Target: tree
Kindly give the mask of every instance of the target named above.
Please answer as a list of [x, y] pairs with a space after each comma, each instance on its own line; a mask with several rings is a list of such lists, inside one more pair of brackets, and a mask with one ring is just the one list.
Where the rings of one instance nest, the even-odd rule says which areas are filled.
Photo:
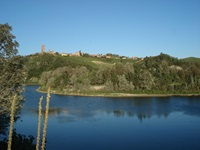
[[118, 86], [118, 90], [121, 91], [131, 91], [135, 88], [134, 87], [132, 83], [133, 82], [128, 82], [126, 78], [125, 79], [125, 75], [118, 75], [117, 78], [118, 76], [119, 85]]
[[16, 38], [12, 33], [11, 35], [12, 27], [7, 24], [0, 24], [0, 53], [1, 59], [6, 59], [11, 58], [17, 54], [18, 52], [17, 47], [19, 46], [18, 42], [14, 39]]
[[19, 45], [17, 41], [15, 39], [16, 37], [11, 33], [12, 29], [12, 27], [7, 24], [0, 24], [0, 107], [0, 114], [2, 114], [10, 112], [10, 108], [14, 95], [18, 96], [17, 97], [17, 100], [16, 109], [19, 110], [23, 100], [22, 94], [21, 93], [23, 89], [23, 83], [25, 76], [23, 68], [23, 64], [19, 56], [17, 56], [18, 51], [17, 48]]

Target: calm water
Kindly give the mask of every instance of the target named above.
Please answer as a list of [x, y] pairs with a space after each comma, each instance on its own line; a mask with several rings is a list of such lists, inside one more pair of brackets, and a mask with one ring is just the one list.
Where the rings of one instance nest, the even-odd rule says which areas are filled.
[[[46, 149], [49, 150], [102, 150], [159, 150], [200, 150], [200, 97], [181, 97], [159, 98], [110, 98], [88, 97], [62, 96], [52, 94], [50, 104], [49, 120], [47, 130], [47, 142]], [[26, 100], [21, 116], [21, 119], [14, 123], [18, 133], [27, 135], [32, 134], [36, 139], [37, 127], [37, 111], [39, 98], [44, 94], [36, 92], [36, 86], [27, 86], [25, 94]]]

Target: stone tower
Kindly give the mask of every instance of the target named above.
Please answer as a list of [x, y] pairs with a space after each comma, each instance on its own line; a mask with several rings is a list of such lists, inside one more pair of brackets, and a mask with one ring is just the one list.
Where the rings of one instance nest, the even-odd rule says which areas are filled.
[[42, 45], [41, 53], [43, 54], [45, 51], [45, 45]]

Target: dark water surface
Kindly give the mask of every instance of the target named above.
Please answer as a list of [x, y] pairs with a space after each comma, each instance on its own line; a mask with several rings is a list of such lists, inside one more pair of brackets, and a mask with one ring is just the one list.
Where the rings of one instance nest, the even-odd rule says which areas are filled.
[[[90, 97], [62, 96], [52, 94], [50, 103], [49, 120], [47, 128], [47, 142], [46, 149], [49, 150], [117, 150], [200, 150], [200, 97], [180, 97], [158, 98], [112, 98]], [[36, 92], [37, 86], [27, 86], [25, 94], [26, 100], [21, 116], [21, 119], [14, 123], [18, 133], [27, 135], [32, 134], [36, 139], [37, 135], [38, 104], [39, 99], [43, 94], [46, 98], [46, 94]], [[45, 108], [45, 100], [42, 107]]]

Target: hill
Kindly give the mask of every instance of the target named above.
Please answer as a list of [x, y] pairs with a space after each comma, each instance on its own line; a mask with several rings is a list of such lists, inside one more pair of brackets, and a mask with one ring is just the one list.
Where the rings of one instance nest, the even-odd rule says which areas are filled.
[[108, 58], [88, 57], [68, 56], [68, 57], [59, 55], [44, 53], [46, 54], [38, 54], [26, 56], [22, 58], [27, 71], [27, 84], [40, 84], [41, 86], [40, 90], [45, 91], [49, 87], [56, 92], [65, 94], [78, 93], [117, 93], [121, 92], [126, 93], [171, 93], [198, 93], [200, 90], [200, 63], [189, 62], [185, 60], [181, 60], [162, 53], [160, 55], [153, 57], [147, 57], [143, 59], [135, 60], [128, 58], [124, 59], [120, 58]]
[[[22, 61], [23, 61], [26, 67], [27, 74], [27, 78], [26, 82], [30, 84], [38, 84], [38, 81], [35, 80], [37, 78], [39, 79], [41, 77], [42, 73], [48, 71], [52, 71], [58, 68], [67, 67], [76, 68], [85, 66], [89, 71], [94, 71], [99, 69], [100, 68], [105, 69], [110, 67], [117, 63], [121, 63], [124, 64], [130, 62], [128, 63], [133, 63], [136, 61], [132, 59], [126, 59], [106, 58], [88, 57], [68, 56], [55, 55], [47, 53], [41, 54], [37, 53], [35, 54], [34, 54], [22, 57]], [[34, 77], [34, 81], [33, 80]]]
[[200, 63], [200, 58], [193, 57], [189, 57], [187, 58], [181, 59], [186, 62], [196, 63]]

